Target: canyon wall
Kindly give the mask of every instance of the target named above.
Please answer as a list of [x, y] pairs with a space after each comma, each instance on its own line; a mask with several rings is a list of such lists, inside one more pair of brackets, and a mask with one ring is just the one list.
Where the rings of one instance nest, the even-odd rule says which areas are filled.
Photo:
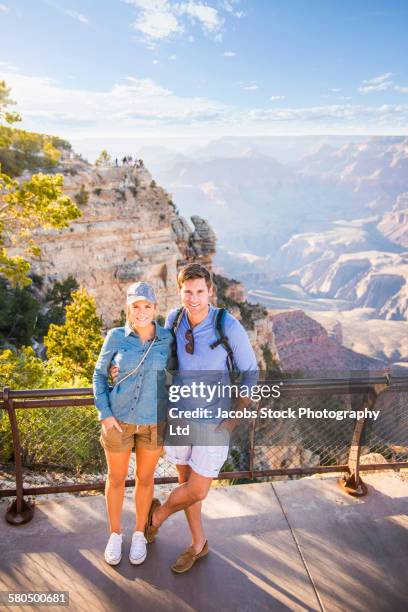
[[211, 269], [212, 259], [215, 252], [216, 237], [206, 221], [197, 216], [192, 217], [193, 227], [179, 215], [170, 195], [157, 185], [144, 165], [125, 165], [110, 167], [92, 166], [76, 156], [70, 156], [62, 161], [59, 171], [64, 174], [64, 192], [77, 202], [83, 215], [64, 230], [38, 230], [36, 238], [42, 250], [41, 258], [32, 261], [32, 271], [45, 277], [46, 285], [71, 275], [95, 297], [98, 309], [107, 327], [119, 319], [124, 308], [126, 286], [133, 282], [143, 279], [153, 283], [158, 299], [159, 314], [163, 314], [179, 304], [176, 282], [177, 271], [183, 265], [191, 261], [199, 261]]

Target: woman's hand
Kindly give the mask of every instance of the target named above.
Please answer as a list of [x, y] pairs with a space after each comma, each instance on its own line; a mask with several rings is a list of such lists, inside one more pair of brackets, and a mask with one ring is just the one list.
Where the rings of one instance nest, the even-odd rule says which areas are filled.
[[104, 419], [101, 422], [103, 433], [106, 435], [112, 428], [116, 428], [118, 431], [122, 433], [123, 431], [115, 417], [111, 416]]

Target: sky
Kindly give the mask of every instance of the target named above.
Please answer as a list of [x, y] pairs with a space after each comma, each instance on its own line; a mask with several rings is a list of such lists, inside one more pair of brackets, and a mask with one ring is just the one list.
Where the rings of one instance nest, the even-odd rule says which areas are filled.
[[21, 128], [56, 134], [75, 141], [97, 138], [106, 143], [115, 138], [211, 138], [230, 135], [363, 134], [408, 134], [408, 2], [403, 0], [38, 0], [0, 0], [0, 79], [5, 79], [24, 119]]

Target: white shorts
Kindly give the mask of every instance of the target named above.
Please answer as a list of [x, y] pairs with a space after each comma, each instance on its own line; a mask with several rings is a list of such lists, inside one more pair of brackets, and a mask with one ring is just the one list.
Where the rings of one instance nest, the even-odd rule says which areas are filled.
[[229, 446], [206, 446], [191, 445], [187, 446], [164, 446], [168, 460], [177, 465], [189, 465], [193, 471], [202, 476], [216, 478], [228, 456]]

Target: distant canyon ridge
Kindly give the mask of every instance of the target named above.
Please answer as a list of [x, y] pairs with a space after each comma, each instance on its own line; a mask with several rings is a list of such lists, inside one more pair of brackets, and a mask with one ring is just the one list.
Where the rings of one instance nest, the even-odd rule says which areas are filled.
[[[177, 271], [188, 262], [198, 261], [213, 269], [217, 238], [210, 224], [199, 215], [191, 215], [191, 223], [179, 213], [172, 195], [159, 186], [144, 165], [95, 166], [88, 163], [71, 151], [64, 151], [57, 171], [64, 174], [64, 191], [78, 203], [83, 215], [65, 230], [38, 230], [36, 237], [42, 249], [41, 257], [32, 261], [32, 270], [44, 277], [46, 285], [71, 275], [94, 296], [106, 328], [116, 324], [123, 314], [126, 286], [139, 279], [149, 280], [154, 286], [158, 297], [159, 314], [165, 315], [170, 309], [179, 305], [176, 282]], [[260, 369], [268, 369], [273, 361], [288, 371], [294, 370], [319, 375], [329, 370], [330, 374], [358, 370], [383, 370], [387, 365], [386, 360], [373, 358], [342, 346], [342, 331], [329, 332], [319, 323], [300, 310], [278, 313], [262, 307], [251, 306], [246, 300], [247, 290], [240, 282], [224, 279], [219, 297], [245, 325], [255, 350]]]
[[343, 308], [371, 308], [371, 317], [389, 320], [406, 320], [408, 315], [408, 137], [341, 138], [337, 137], [272, 138], [221, 139], [196, 152], [194, 158], [181, 155], [152, 163], [159, 180], [166, 184], [185, 213], [192, 214], [203, 210], [220, 241], [215, 262], [228, 273], [245, 281], [249, 289], [264, 289], [274, 291], [286, 284], [297, 285], [307, 296], [344, 300]]
[[336, 327], [343, 327], [343, 340], [349, 348], [392, 362], [408, 362], [408, 332], [406, 323], [408, 316], [408, 136], [356, 137], [317, 136], [313, 137], [247, 137], [221, 138], [187, 155], [150, 151], [148, 157], [156, 176], [166, 185], [186, 215], [202, 210], [219, 238], [214, 266], [246, 284], [251, 299], [277, 311], [301, 309], [320, 321], [330, 333]]

